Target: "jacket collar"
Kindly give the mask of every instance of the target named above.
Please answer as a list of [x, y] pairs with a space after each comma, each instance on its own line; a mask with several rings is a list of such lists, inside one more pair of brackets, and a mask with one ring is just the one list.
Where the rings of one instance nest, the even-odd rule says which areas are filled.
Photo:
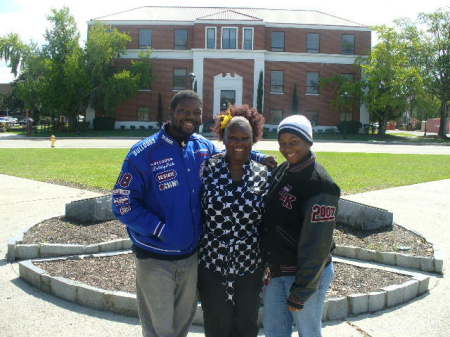
[[289, 165], [288, 168], [288, 172], [298, 173], [299, 172], [303, 171], [305, 168], [310, 166], [314, 164], [316, 160], [316, 156], [311, 150], [306, 157], [300, 162], [293, 165]]
[[162, 140], [171, 145], [177, 144], [184, 148], [185, 147], [186, 147], [188, 142], [195, 139], [195, 133], [185, 140], [179, 140], [175, 138], [168, 132], [168, 127], [169, 129], [170, 122], [166, 122], [162, 127], [160, 132]]

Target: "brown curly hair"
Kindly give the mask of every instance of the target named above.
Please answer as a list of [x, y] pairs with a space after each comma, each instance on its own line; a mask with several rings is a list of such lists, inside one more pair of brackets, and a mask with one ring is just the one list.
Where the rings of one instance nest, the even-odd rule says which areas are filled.
[[[256, 109], [245, 104], [246, 105], [235, 105], [231, 106], [230, 111], [232, 117], [241, 116], [248, 120], [252, 129], [253, 137], [253, 143], [255, 143], [262, 138], [263, 132], [263, 128], [265, 121], [264, 116], [256, 110]], [[221, 124], [227, 114], [227, 111], [222, 111], [219, 115], [212, 130], [216, 133], [221, 141], [223, 140], [224, 136], [225, 128], [221, 128]]]

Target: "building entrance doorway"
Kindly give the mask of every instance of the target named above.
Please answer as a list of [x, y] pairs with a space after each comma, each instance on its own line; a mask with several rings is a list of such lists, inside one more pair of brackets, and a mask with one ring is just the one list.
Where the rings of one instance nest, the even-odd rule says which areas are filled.
[[235, 104], [236, 96], [236, 91], [234, 90], [221, 90], [220, 95], [220, 111], [224, 111], [227, 109], [228, 105], [228, 104], [233, 105]]

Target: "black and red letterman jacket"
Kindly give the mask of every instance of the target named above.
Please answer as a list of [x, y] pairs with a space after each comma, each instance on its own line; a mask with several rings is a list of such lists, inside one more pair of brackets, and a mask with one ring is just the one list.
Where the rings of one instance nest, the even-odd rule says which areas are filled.
[[314, 154], [310, 152], [303, 161], [298, 164], [291, 166], [286, 162], [276, 168], [272, 175], [273, 180], [266, 201], [266, 209], [264, 217], [263, 252], [272, 278], [282, 276], [295, 275], [295, 281], [290, 291], [288, 303], [301, 309], [303, 304], [319, 286], [320, 277], [324, 268], [331, 260], [331, 252], [334, 248], [333, 233], [340, 194], [340, 189], [328, 174], [326, 170], [317, 162]]

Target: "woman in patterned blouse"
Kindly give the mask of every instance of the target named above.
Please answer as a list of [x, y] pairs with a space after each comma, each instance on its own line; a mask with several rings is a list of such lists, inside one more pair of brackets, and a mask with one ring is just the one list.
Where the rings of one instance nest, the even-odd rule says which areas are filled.
[[200, 245], [199, 282], [199, 291], [204, 317], [205, 336], [210, 337], [255, 337], [258, 331], [257, 321], [263, 269], [260, 245], [261, 221], [264, 208], [263, 199], [267, 192], [269, 173], [267, 167], [250, 159], [252, 144], [261, 137], [264, 117], [255, 110], [245, 105], [231, 108], [219, 117], [215, 130], [227, 149], [225, 153], [211, 158], [205, 161], [202, 173], [203, 185], [202, 203], [205, 228], [205, 233]]

